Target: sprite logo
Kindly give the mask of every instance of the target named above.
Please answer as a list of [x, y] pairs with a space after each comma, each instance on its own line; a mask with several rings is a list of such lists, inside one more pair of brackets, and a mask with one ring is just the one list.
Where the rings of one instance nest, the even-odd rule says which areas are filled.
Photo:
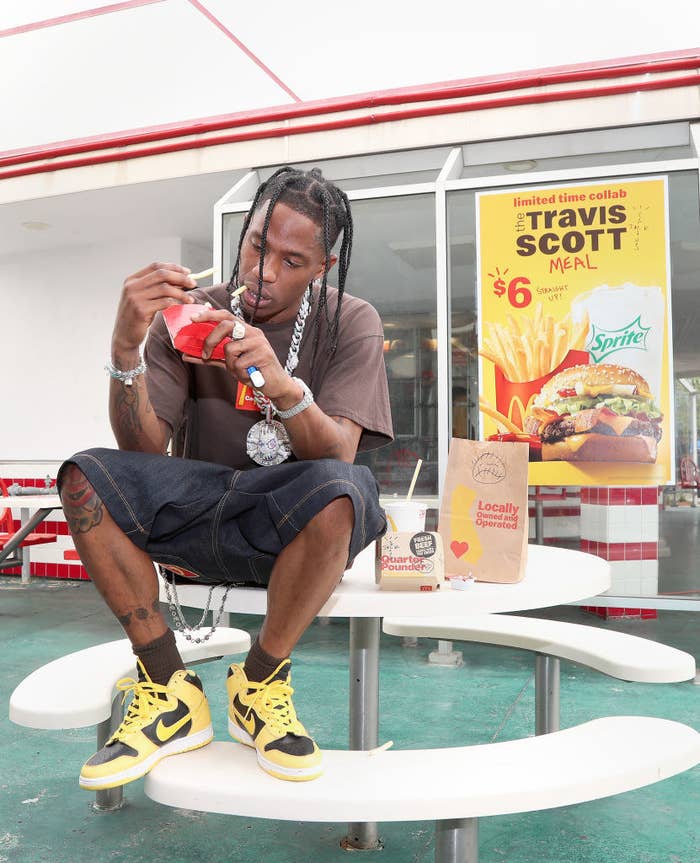
[[629, 349], [647, 350], [646, 340], [651, 327], [642, 327], [641, 322], [641, 314], [629, 324], [617, 330], [606, 330], [598, 328], [594, 323], [592, 327], [592, 331], [588, 347], [589, 352], [594, 362], [599, 363], [612, 354], [620, 350]]

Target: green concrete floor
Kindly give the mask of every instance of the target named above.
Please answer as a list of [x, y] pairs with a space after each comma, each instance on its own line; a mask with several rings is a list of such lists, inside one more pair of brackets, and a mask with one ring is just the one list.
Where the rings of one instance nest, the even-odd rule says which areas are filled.
[[[104, 861], [163, 863], [230, 863], [338, 863], [349, 858], [339, 846], [345, 825], [284, 822], [219, 816], [162, 807], [145, 797], [141, 780], [126, 787], [127, 806], [115, 814], [98, 814], [91, 809], [91, 795], [77, 788], [77, 774], [83, 761], [94, 752], [94, 729], [49, 732], [27, 729], [11, 724], [4, 707], [0, 743], [0, 863], [100, 863]], [[413, 648], [403, 646], [400, 639], [382, 636], [380, 741], [392, 739], [397, 747], [433, 747], [514, 739], [534, 732], [534, 671], [532, 655], [518, 651], [477, 645], [460, 645], [467, 663], [458, 670], [429, 666], [425, 658], [436, 642], [425, 638]], [[657, 784], [612, 798], [546, 812], [480, 819], [480, 863], [697, 863], [700, 857], [700, 767]], [[0, 643], [3, 655], [0, 698], [5, 706], [14, 687], [33, 669], [62, 654], [121, 636], [121, 629], [110, 618], [91, 584], [37, 579], [24, 588], [12, 577], [0, 578]], [[296, 708], [322, 747], [342, 748], [347, 745], [347, 621], [311, 626], [295, 653], [294, 678]], [[700, 727], [700, 687], [691, 683], [659, 685], [628, 684], [562, 661], [561, 692], [562, 727], [610, 714], [657, 715]], [[663, 641], [700, 656], [698, 618], [691, 612], [660, 612], [658, 620], [604, 622], [573, 607], [560, 607], [538, 615], [608, 627]], [[354, 856], [370, 863], [426, 863], [433, 860], [433, 822], [381, 825], [384, 850]], [[224, 685], [226, 664], [219, 662], [198, 666], [211, 704], [217, 739], [227, 740]], [[254, 632], [261, 618], [238, 615], [231, 624]]]

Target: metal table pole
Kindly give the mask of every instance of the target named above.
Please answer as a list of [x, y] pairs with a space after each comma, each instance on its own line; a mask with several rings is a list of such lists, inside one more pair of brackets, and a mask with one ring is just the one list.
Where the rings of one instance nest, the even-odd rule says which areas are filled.
[[535, 688], [536, 735], [546, 734], [559, 730], [560, 714], [560, 660], [553, 656], [537, 653], [535, 660], [536, 665]]
[[[374, 748], [378, 745], [378, 689], [380, 618], [350, 618], [350, 678], [349, 701], [349, 750], [366, 750]], [[348, 833], [341, 843], [343, 847], [359, 850], [375, 850], [383, 847], [378, 835], [378, 825], [374, 823], [349, 823]]]
[[544, 544], [544, 527], [543, 504], [543, 500], [536, 494], [535, 501], [535, 531], [536, 543], [541, 545]]
[[[22, 584], [29, 584], [31, 580], [30, 559], [29, 549], [27, 547], [26, 554], [20, 546], [16, 551], [22, 556], [21, 573], [21, 578], [20, 580]], [[26, 524], [29, 520], [30, 514], [28, 508], [20, 508], [21, 518], [21, 523]]]
[[[98, 751], [104, 746], [119, 726], [123, 718], [123, 707], [121, 694], [117, 694], [113, 699], [111, 713], [109, 718], [98, 724], [97, 729], [97, 747]], [[96, 798], [92, 808], [101, 812], [113, 812], [118, 810], [124, 805], [123, 786], [119, 786], [109, 789], [95, 791]]]
[[478, 818], [466, 818], [462, 819], [436, 820], [435, 849], [434, 863], [478, 863]]

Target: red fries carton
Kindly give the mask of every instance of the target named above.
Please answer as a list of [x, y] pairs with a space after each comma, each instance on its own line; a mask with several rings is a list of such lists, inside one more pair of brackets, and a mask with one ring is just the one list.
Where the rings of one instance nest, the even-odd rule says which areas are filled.
[[[208, 310], [207, 306], [200, 304], [191, 304], [173, 305], [163, 310], [163, 315], [172, 343], [176, 349], [189, 356], [201, 358], [203, 343], [206, 338], [218, 324], [218, 321], [211, 321], [199, 322], [191, 320], [192, 316]], [[211, 359], [225, 360], [224, 345], [231, 340], [227, 336], [213, 350]]]

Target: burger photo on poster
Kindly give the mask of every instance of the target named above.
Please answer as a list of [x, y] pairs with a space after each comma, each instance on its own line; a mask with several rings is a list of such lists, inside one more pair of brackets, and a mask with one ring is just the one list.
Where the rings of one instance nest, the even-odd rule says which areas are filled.
[[647, 381], [638, 372], [623, 366], [602, 363], [569, 367], [552, 377], [533, 400], [525, 419], [525, 431], [539, 436], [542, 442], [542, 460], [631, 462], [652, 463], [657, 459], [657, 442], [661, 439], [663, 415], [654, 402]]

